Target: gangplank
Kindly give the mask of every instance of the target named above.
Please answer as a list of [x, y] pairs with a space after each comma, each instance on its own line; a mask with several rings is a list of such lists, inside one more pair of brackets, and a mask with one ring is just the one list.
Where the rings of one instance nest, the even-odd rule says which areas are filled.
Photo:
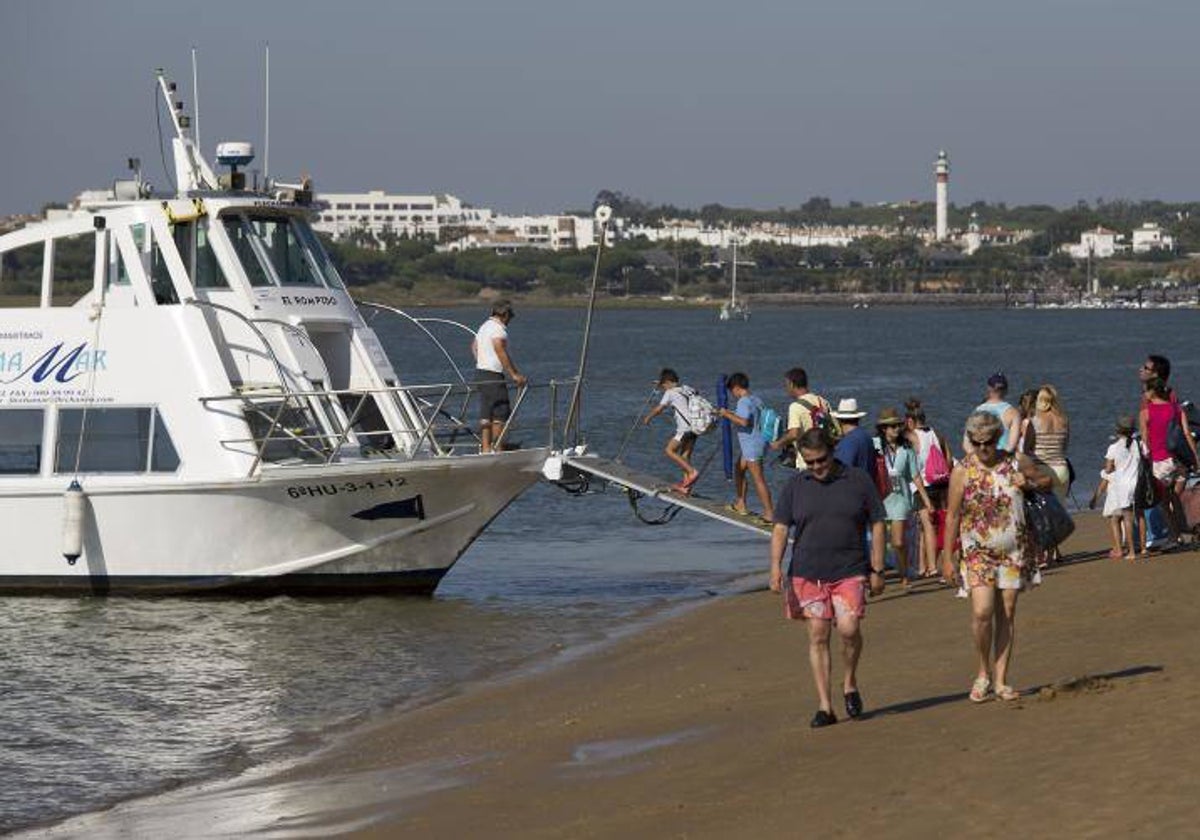
[[727, 509], [723, 503], [710, 499], [678, 493], [672, 490], [668, 481], [631, 468], [625, 464], [591, 455], [568, 455], [563, 457], [564, 477], [569, 479], [569, 471], [573, 470], [596, 477], [629, 491], [679, 507], [754, 533], [759, 536], [770, 536], [772, 527], [747, 517], [736, 514]]

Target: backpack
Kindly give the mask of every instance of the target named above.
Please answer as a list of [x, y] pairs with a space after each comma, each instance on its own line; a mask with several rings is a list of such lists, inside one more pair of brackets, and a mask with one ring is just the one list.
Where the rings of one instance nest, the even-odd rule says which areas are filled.
[[758, 408], [756, 427], [759, 434], [766, 443], [771, 444], [781, 436], [783, 429], [783, 423], [780, 414], [772, 407], [760, 404]]
[[831, 443], [836, 443], [842, 436], [841, 426], [837, 419], [833, 417], [828, 408], [827, 404], [818, 398], [815, 404], [808, 402], [806, 397], [800, 397], [795, 401], [809, 412], [813, 428], [819, 428], [824, 432]]
[[1169, 452], [1174, 459], [1190, 471], [1197, 466], [1194, 462], [1191, 449], [1187, 444], [1187, 434], [1182, 427], [1182, 418], [1185, 412], [1192, 406], [1189, 402], [1178, 405], [1168, 425], [1166, 446]]
[[713, 427], [716, 413], [712, 403], [690, 386], [682, 385], [679, 390], [686, 400], [686, 408], [684, 420], [695, 435], [703, 435]]
[[928, 486], [936, 486], [948, 482], [950, 477], [950, 467], [942, 449], [940, 441], [935, 434], [927, 455], [923, 473], [924, 482]]

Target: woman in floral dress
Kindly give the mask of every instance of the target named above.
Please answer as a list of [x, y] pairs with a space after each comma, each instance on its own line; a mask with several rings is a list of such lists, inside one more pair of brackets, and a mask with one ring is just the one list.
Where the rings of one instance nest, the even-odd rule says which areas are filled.
[[1020, 693], [1008, 683], [1008, 670], [1015, 638], [1015, 612], [1017, 597], [1033, 569], [1034, 548], [1025, 524], [1023, 494], [1026, 488], [1050, 489], [1054, 480], [1049, 472], [1041, 470], [1036, 461], [1023, 454], [1014, 455], [996, 449], [1003, 430], [1000, 420], [988, 412], [975, 412], [967, 419], [966, 434], [975, 450], [952, 469], [949, 491], [946, 549], [943, 553], [943, 578], [950, 584], [955, 576], [951, 534], [960, 534], [965, 584], [971, 595], [973, 640], [979, 657], [979, 670], [970, 692], [972, 702], [982, 702], [994, 696], [1003, 700], [1015, 700]]

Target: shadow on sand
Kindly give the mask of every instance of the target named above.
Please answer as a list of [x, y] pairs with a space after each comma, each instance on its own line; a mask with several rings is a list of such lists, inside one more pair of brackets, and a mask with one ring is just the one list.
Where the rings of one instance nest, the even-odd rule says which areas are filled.
[[[1044, 688], [1054, 688], [1060, 690], [1070, 690], [1077, 686], [1090, 686], [1107, 683], [1119, 679], [1131, 678], [1149, 674], [1162, 672], [1164, 668], [1158, 665], [1139, 665], [1111, 672], [1087, 675], [1057, 682], [1034, 686], [1021, 691], [1022, 699], [1034, 699]], [[959, 692], [897, 703], [867, 711], [858, 720], [863, 721], [879, 717], [913, 712], [954, 702], [963, 702], [968, 700], [968, 692]]]

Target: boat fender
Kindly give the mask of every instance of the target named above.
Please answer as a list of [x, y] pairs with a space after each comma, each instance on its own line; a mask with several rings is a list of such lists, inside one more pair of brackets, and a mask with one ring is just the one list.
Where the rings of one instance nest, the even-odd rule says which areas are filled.
[[546, 459], [542, 467], [542, 474], [548, 481], [555, 482], [562, 480], [563, 474], [563, 460], [561, 455], [557, 454], [553, 454]]
[[64, 507], [62, 552], [69, 565], [74, 565], [82, 553], [83, 531], [83, 525], [85, 509], [85, 494], [79, 482], [73, 480], [64, 494]]

